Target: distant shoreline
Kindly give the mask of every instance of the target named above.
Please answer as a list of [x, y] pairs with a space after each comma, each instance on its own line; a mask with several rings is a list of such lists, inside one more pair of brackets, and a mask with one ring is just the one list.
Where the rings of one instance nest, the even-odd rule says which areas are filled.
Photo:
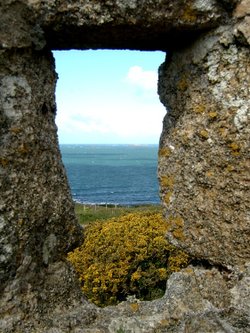
[[99, 207], [116, 208], [122, 208], [129, 207], [133, 208], [146, 207], [144, 208], [149, 207], [156, 206], [156, 207], [161, 205], [159, 201], [159, 203], [145, 203], [139, 204], [141, 203], [129, 204], [122, 204], [104, 203], [84, 203], [73, 200], [75, 205], [79, 205], [91, 208], [95, 206]]
[[87, 203], [75, 201], [73, 200], [75, 205], [84, 206], [90, 208], [96, 207], [113, 208], [135, 208], [146, 207], [144, 208], [151, 207], [156, 207], [161, 206], [161, 203], [144, 203], [126, 204], [122, 204], [104, 203]]
[[80, 224], [85, 225], [91, 222], [98, 220], [106, 220], [110, 218], [117, 217], [123, 215], [130, 214], [128, 213], [145, 212], [149, 211], [152, 212], [162, 212], [162, 206], [159, 204], [153, 205], [155, 204], [147, 204], [128, 206], [116, 205], [112, 205], [85, 204], [75, 203], [75, 212], [77, 217]]

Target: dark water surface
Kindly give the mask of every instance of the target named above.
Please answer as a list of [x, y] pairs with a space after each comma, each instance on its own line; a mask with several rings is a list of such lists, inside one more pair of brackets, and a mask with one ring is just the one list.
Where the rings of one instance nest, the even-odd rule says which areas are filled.
[[66, 168], [73, 198], [77, 202], [89, 204], [112, 204], [127, 205], [150, 204], [159, 204], [157, 173], [157, 163], [158, 145], [61, 145], [60, 147], [64, 164]]

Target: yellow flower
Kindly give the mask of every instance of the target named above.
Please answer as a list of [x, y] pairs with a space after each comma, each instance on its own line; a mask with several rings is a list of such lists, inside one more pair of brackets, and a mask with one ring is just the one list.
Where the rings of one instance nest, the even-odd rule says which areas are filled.
[[169, 244], [165, 238], [165, 234], [169, 226], [160, 213], [144, 212], [140, 213], [130, 214], [104, 221], [97, 221], [87, 226], [85, 230], [83, 245], [73, 252], [69, 253], [68, 260], [72, 263], [79, 275], [83, 292], [91, 301], [100, 306], [115, 304], [120, 301], [125, 300], [128, 295], [134, 295], [138, 298], [143, 299], [151, 299], [152, 295], [159, 295], [159, 289], [163, 294], [166, 283], [166, 279], [171, 272], [176, 271], [188, 264], [188, 256], [183, 252], [175, 249], [175, 247]]
[[133, 281], [138, 280], [141, 278], [141, 273], [137, 271], [133, 273], [131, 277], [132, 282]]

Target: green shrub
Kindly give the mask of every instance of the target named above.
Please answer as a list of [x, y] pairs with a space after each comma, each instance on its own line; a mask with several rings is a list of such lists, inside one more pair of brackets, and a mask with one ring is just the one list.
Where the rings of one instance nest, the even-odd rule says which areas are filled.
[[79, 274], [83, 292], [91, 301], [100, 306], [115, 304], [126, 299], [130, 295], [135, 295], [138, 299], [148, 300], [162, 296], [164, 292], [167, 278], [171, 272], [177, 271], [188, 263], [188, 258], [186, 254], [169, 244], [164, 237], [167, 230], [167, 224], [159, 213], [146, 212], [142, 213], [129, 214], [121, 217], [113, 218], [106, 221], [97, 221], [91, 224], [86, 227], [83, 245], [67, 255], [69, 259]]

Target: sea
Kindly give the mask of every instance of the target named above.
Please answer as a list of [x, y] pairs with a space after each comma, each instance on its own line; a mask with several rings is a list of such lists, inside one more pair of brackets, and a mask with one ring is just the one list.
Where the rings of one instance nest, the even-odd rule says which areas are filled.
[[160, 203], [158, 194], [157, 165], [158, 145], [109, 145], [79, 144], [75, 145], [69, 144], [60, 145], [63, 162], [66, 169], [73, 199], [76, 202], [86, 204], [131, 206], [137, 205], [156, 204]]

